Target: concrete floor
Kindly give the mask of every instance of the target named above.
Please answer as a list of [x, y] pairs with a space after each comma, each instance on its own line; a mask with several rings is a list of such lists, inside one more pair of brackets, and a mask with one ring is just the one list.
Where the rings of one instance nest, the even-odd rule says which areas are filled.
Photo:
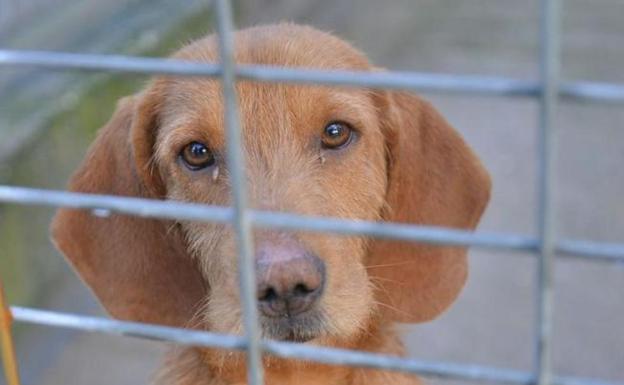
[[[536, 1], [490, 0], [393, 0], [382, 2], [367, 0], [262, 0], [247, 4], [244, 25], [290, 19], [335, 31], [367, 52], [375, 63], [394, 69], [515, 76], [533, 80], [537, 75], [538, 6]], [[406, 326], [406, 341], [413, 357], [529, 370], [532, 365], [536, 259], [528, 254], [475, 250], [471, 252], [471, 278], [459, 301], [442, 318], [427, 324]], [[558, 235], [601, 241], [624, 241], [624, 112], [620, 106], [580, 104], [562, 104], [558, 111], [557, 213]], [[479, 153], [493, 176], [494, 188], [491, 204], [482, 222], [481, 230], [535, 234], [535, 205], [537, 105], [533, 100], [455, 96], [427, 95]], [[624, 269], [617, 265], [560, 258], [556, 265], [555, 362], [556, 373], [624, 382]], [[71, 334], [41, 362], [28, 361], [28, 352], [21, 353], [29, 365], [45, 365], [42, 375], [31, 384], [144, 384], [163, 350], [161, 344], [93, 335]], [[616, 0], [569, 0], [565, 2], [563, 49], [564, 79], [624, 82], [624, 22], [624, 3]]]

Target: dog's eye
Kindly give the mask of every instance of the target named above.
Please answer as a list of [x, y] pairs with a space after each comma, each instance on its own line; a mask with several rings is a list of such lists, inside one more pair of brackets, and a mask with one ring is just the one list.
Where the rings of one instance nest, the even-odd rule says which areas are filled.
[[351, 141], [353, 135], [353, 131], [348, 124], [340, 122], [333, 122], [325, 127], [322, 137], [322, 144], [324, 148], [331, 149], [338, 149], [348, 145]]
[[211, 166], [215, 164], [215, 159], [214, 155], [207, 146], [201, 143], [197, 142], [192, 142], [184, 147], [180, 155], [183, 161], [187, 168], [194, 171], [202, 169]]

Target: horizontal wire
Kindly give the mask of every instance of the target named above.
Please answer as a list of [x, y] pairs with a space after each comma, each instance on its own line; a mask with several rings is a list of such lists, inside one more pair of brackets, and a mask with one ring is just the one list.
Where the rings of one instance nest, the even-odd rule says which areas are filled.
[[[470, 246], [535, 252], [539, 244], [537, 238], [515, 234], [475, 232], [457, 229], [386, 222], [379, 222], [343, 219], [327, 217], [313, 217], [281, 212], [249, 210], [250, 220], [256, 226], [283, 229], [322, 232], [345, 235], [360, 235], [397, 240], [423, 242], [441, 245]], [[5, 202], [26, 205], [39, 205], [92, 210], [95, 215], [108, 216], [114, 212], [143, 217], [224, 223], [232, 220], [233, 210], [228, 207], [126, 197], [78, 193], [0, 185], [0, 202]], [[561, 240], [557, 245], [557, 252], [567, 256], [588, 258], [589, 260], [619, 262], [624, 263], [624, 244], [614, 243], [604, 243], [581, 240]]]
[[[324, 71], [311, 69], [256, 65], [240, 65], [235, 68], [236, 77], [240, 79], [268, 82], [280, 82], [369, 87], [375, 88], [406, 89], [435, 92], [528, 97], [538, 97], [541, 91], [539, 82], [505, 77], [461, 75], [400, 71], [376, 72], [352, 71]], [[68, 53], [44, 51], [12, 50], [0, 49], [0, 66], [38, 67], [53, 69], [68, 69], [90, 71], [100, 71], [166, 75], [215, 77], [221, 74], [220, 66], [216, 64], [194, 62], [181, 60], [115, 55]], [[619, 103], [624, 102], [624, 85], [598, 82], [569, 82], [560, 84], [559, 96], [568, 100]]]
[[[460, 379], [490, 383], [532, 385], [535, 377], [529, 372], [476, 365], [440, 362], [432, 362], [402, 358], [395, 356], [385, 355], [349, 350], [323, 347], [296, 343], [265, 340], [261, 344], [262, 350], [277, 357], [312, 361], [332, 365], [353, 366], [406, 372], [439, 378]], [[244, 337], [201, 331], [123, 321], [22, 307], [14, 306], [11, 308], [15, 321], [32, 324], [63, 328], [169, 342], [186, 345], [235, 350], [245, 350], [246, 344]], [[553, 385], [624, 385], [620, 383], [577, 377], [554, 377]]]
[[569, 257], [574, 257], [593, 260], [601, 260], [607, 262], [624, 263], [624, 243], [616, 243], [581, 240], [564, 239], [557, 242], [556, 252]]

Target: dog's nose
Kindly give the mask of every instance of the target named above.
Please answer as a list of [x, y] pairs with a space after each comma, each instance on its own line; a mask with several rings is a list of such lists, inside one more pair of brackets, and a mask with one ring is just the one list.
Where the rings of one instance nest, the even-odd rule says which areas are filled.
[[322, 293], [325, 281], [325, 266], [319, 257], [296, 244], [285, 244], [280, 245], [263, 245], [257, 251], [257, 290], [259, 309], [263, 315], [270, 317], [291, 316], [300, 314], [310, 309], [319, 299]]

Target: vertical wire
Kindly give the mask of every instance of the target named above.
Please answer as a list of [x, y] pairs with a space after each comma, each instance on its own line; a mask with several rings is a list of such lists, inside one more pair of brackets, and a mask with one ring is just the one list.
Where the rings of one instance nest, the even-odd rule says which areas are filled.
[[11, 330], [12, 316], [5, 297], [3, 286], [0, 280], [0, 336], [2, 351], [2, 358], [7, 385], [20, 385], [19, 375], [13, 340]]
[[537, 312], [535, 366], [536, 384], [541, 385], [549, 385], [552, 380], [552, 344], [554, 281], [555, 246], [555, 184], [556, 142], [555, 117], [558, 98], [560, 63], [560, 52], [561, 0], [542, 0], [541, 4], [540, 27], [540, 73], [541, 89], [539, 113], [538, 194], [538, 228], [540, 241], [537, 274], [538, 285], [537, 296]]
[[255, 263], [254, 265], [251, 221], [246, 209], [247, 203], [245, 163], [242, 148], [241, 133], [235, 84], [233, 27], [231, 4], [229, 0], [215, 0], [221, 67], [222, 88], [224, 103], [224, 114], [227, 136], [227, 157], [230, 180], [232, 187], [234, 214], [232, 222], [237, 238], [240, 291], [245, 331], [247, 342], [247, 359], [248, 381], [250, 385], [261, 385], [263, 381], [262, 363], [256, 294]]

